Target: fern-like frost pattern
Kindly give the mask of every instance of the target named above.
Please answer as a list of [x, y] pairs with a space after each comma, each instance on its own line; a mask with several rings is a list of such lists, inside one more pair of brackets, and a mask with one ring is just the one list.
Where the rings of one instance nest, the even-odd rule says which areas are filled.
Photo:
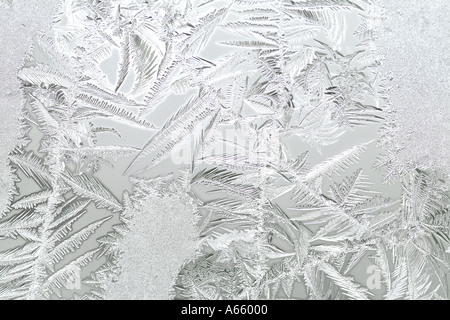
[[[48, 28], [24, 41], [21, 66], [16, 62], [11, 90], [22, 91], [23, 99], [11, 103], [18, 114], [17, 139], [6, 137], [1, 183], [0, 216], [0, 299], [221, 299], [238, 300], [281, 299], [408, 300], [449, 299], [450, 241], [448, 162], [448, 66], [443, 58], [448, 44], [444, 17], [449, 8], [444, 0], [426, 6], [418, 1], [322, 0], [151, 0], [61, 0]], [[9, 10], [23, 0], [0, 1], [1, 10]], [[433, 74], [424, 78], [425, 71], [433, 70]], [[428, 42], [436, 51], [427, 52]], [[411, 39], [418, 43], [411, 51]]]

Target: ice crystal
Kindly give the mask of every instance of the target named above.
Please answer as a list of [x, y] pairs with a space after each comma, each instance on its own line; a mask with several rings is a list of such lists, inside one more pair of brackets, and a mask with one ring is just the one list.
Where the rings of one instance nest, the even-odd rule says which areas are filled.
[[0, 112], [2, 124], [0, 130], [0, 217], [5, 210], [12, 196], [11, 191], [14, 190], [14, 177], [9, 166], [7, 158], [8, 154], [15, 146], [21, 133], [19, 119], [21, 107], [23, 104], [23, 98], [17, 73], [23, 62], [25, 53], [31, 45], [31, 40], [35, 34], [44, 30], [50, 26], [58, 7], [58, 0], [42, 1], [44, 0], [35, 0], [25, 1], [21, 0], [5, 1], [0, 1], [0, 20], [2, 27], [0, 34], [0, 38], [3, 48], [0, 53], [2, 81], [0, 83]]
[[[450, 226], [448, 177], [436, 168], [447, 169], [448, 111], [444, 98], [447, 87], [445, 52], [447, 33], [439, 28], [448, 7], [442, 0], [427, 6], [410, 0], [400, 4], [386, 1], [382, 7], [365, 0], [256, 0], [211, 1], [65, 0], [50, 31], [35, 37], [18, 73], [25, 99], [21, 114], [22, 139], [10, 149], [9, 160], [20, 180], [0, 181], [9, 191], [9, 209], [0, 220], [0, 299], [47, 299], [58, 298], [93, 299], [276, 299], [280, 298], [321, 299], [448, 299], [449, 233]], [[369, 270], [379, 271], [379, 277], [369, 277]]]

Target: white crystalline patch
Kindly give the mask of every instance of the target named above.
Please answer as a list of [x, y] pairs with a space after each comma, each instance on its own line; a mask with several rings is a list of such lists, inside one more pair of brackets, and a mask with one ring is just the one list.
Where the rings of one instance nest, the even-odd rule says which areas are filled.
[[21, 88], [21, 84], [17, 76], [18, 69], [22, 66], [25, 53], [30, 47], [32, 38], [36, 33], [50, 25], [53, 17], [56, 12], [59, 0], [20, 0], [6, 1], [4, 0], [0, 2], [0, 22], [1, 26], [0, 37], [0, 42], [2, 46], [0, 53], [1, 68], [0, 95], [0, 171], [1, 175], [0, 186], [0, 216], [7, 204], [7, 196], [8, 190], [13, 186], [12, 177], [7, 162], [7, 156], [11, 150], [15, 147], [20, 132], [19, 117], [23, 102]]
[[14, 175], [11, 170], [9, 166], [6, 165], [6, 161], [0, 165], [0, 217], [2, 217], [2, 214], [10, 202], [11, 195], [11, 191], [14, 190]]
[[377, 35], [377, 48], [384, 57], [382, 72], [387, 79], [389, 100], [395, 114], [390, 120], [394, 121], [395, 127], [392, 131], [394, 146], [404, 149], [399, 153], [399, 157], [404, 163], [417, 164], [423, 167], [430, 167], [450, 169], [450, 101], [448, 97], [450, 86], [450, 2], [446, 0], [427, 1], [413, 0], [396, 1], [390, 0], [381, 0], [376, 3], [383, 7], [382, 26]]
[[196, 208], [185, 195], [170, 195], [162, 197], [151, 196], [143, 203], [140, 211], [134, 212], [135, 216], [131, 223], [130, 231], [125, 237], [121, 246], [123, 253], [121, 260], [122, 273], [117, 282], [111, 284], [107, 290], [106, 299], [114, 300], [119, 299], [168, 299], [173, 298], [172, 288], [175, 283], [179, 271], [183, 264], [194, 257], [198, 243], [198, 233], [195, 226], [196, 220]]

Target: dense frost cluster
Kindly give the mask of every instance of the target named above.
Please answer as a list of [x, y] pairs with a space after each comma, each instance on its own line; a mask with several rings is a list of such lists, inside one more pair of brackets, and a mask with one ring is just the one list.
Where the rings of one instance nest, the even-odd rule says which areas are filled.
[[377, 19], [382, 19], [381, 26], [376, 33], [376, 45], [379, 52], [384, 58], [380, 69], [385, 78], [385, 86], [389, 106], [386, 111], [387, 117], [387, 123], [383, 136], [383, 147], [396, 153], [388, 155], [394, 157], [400, 162], [398, 166], [411, 170], [417, 167], [425, 169], [430, 168], [444, 170], [448, 176], [450, 169], [450, 154], [448, 146], [450, 145], [450, 103], [446, 96], [450, 89], [450, 56], [448, 52], [450, 45], [450, 31], [448, 19], [450, 12], [450, 3], [444, 0], [425, 3], [421, 1], [413, 0], [398, 2], [387, 0], [381, 0], [378, 5], [383, 5], [384, 13]]

